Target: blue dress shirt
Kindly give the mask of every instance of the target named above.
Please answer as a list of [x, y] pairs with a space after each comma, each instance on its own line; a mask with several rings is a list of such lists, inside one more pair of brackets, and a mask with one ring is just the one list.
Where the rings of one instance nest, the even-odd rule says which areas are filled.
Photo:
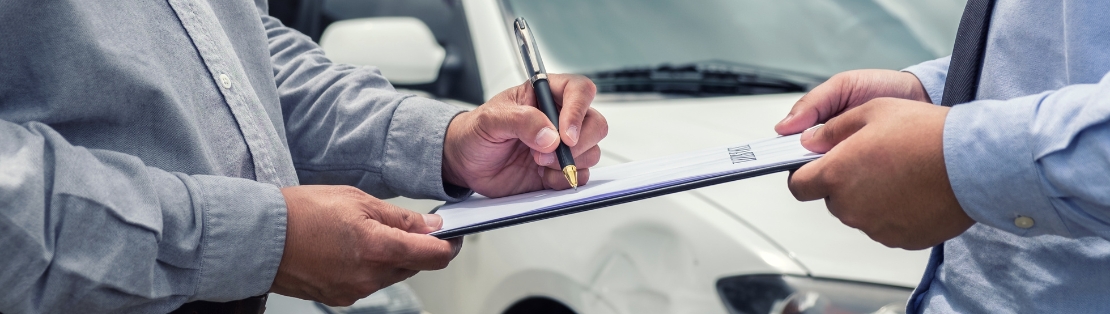
[[[1057, 1], [1019, 0], [999, 0], [992, 17], [977, 100], [953, 107], [946, 119], [944, 133], [944, 155], [950, 181], [962, 208], [978, 223], [961, 235], [944, 243], [942, 249], [935, 249], [929, 267], [909, 306], [910, 313], [939, 313], [1110, 312], [1110, 225], [1110, 36], [1110, 2], [1099, 0]], [[918, 77], [934, 102], [940, 103], [949, 59], [942, 58], [905, 69]]]
[[397, 92], [375, 68], [331, 64], [315, 42], [266, 15], [266, 1], [190, 0], [2, 0], [0, 8], [0, 313], [166, 313], [191, 300], [229, 301], [262, 294], [270, 290], [285, 244], [286, 206], [278, 187], [300, 184], [351, 184], [379, 197], [402, 196], [458, 200], [444, 191], [441, 172], [442, 143], [447, 124], [461, 109], [450, 105]]

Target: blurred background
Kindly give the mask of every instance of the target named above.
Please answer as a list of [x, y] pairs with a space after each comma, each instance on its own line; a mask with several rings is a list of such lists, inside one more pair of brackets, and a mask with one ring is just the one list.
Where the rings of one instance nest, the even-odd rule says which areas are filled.
[[[775, 136], [772, 128], [802, 94], [840, 71], [870, 68], [898, 70], [917, 63], [949, 55], [965, 0], [789, 0], [270, 0], [270, 14], [317, 41], [334, 62], [375, 66], [400, 90], [472, 109], [502, 90], [526, 81], [510, 27], [514, 18], [524, 16], [532, 27], [548, 72], [586, 74], [597, 84], [599, 92], [593, 106], [607, 118], [610, 128], [599, 167], [710, 147], [734, 144]], [[467, 236], [461, 254], [444, 270], [422, 273], [343, 309], [272, 294], [267, 307], [269, 313], [553, 313], [903, 313], [907, 298], [923, 272], [929, 251], [892, 250], [841, 224], [818, 202], [797, 203], [786, 188], [785, 172]], [[415, 211], [427, 212], [442, 202], [396, 198], [388, 201]]]

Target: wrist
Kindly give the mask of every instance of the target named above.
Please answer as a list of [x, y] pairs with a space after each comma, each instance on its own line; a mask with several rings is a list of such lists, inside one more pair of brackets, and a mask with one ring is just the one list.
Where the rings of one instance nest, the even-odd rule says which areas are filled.
[[927, 90], [917, 75], [912, 72], [907, 71], [903, 71], [899, 74], [905, 76], [908, 84], [909, 92], [908, 90], [909, 99], [921, 102], [932, 103], [932, 100]]
[[449, 185], [462, 188], [466, 188], [467, 186], [462, 176], [456, 172], [463, 168], [458, 165], [459, 159], [463, 157], [458, 153], [456, 147], [459, 141], [459, 135], [463, 128], [465, 118], [471, 112], [465, 112], [457, 115], [450, 122], [444, 136], [441, 165], [441, 174], [444, 184], [445, 190], [450, 189]]

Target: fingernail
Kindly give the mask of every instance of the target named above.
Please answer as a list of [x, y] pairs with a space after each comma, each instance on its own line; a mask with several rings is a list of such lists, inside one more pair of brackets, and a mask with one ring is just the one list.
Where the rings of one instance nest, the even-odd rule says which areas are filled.
[[788, 122], [794, 115], [793, 113], [789, 113], [785, 118], [781, 120], [778, 124], [784, 124]]
[[555, 162], [555, 155], [552, 153], [547, 153], [545, 154], [540, 154], [539, 163], [540, 165], [545, 166], [549, 165]]
[[442, 226], [442, 219], [439, 215], [433, 214], [424, 214], [422, 215], [426, 225], [435, 229], [435, 230], [439, 230]]
[[550, 128], [545, 127], [537, 134], [536, 139], [536, 144], [545, 147], [549, 146], [557, 142], [559, 136], [557, 132]]
[[578, 126], [574, 125], [571, 125], [567, 130], [567, 134], [570, 138], [573, 143], [577, 144], [579, 137], [579, 133]]
[[814, 133], [820, 128], [824, 126], [824, 124], [818, 124], [806, 129], [802, 134], [801, 139], [801, 141], [806, 141], [812, 138]]

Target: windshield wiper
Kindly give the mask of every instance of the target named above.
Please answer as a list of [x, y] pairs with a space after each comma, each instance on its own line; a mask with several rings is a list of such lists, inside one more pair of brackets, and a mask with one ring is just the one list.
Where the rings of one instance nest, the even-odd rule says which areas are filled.
[[746, 95], [803, 92], [825, 80], [818, 77], [784, 71], [779, 71], [726, 62], [711, 61], [676, 65], [665, 64], [654, 67], [625, 68], [588, 74], [598, 88], [599, 93], [652, 93], [685, 94], [697, 96]]

